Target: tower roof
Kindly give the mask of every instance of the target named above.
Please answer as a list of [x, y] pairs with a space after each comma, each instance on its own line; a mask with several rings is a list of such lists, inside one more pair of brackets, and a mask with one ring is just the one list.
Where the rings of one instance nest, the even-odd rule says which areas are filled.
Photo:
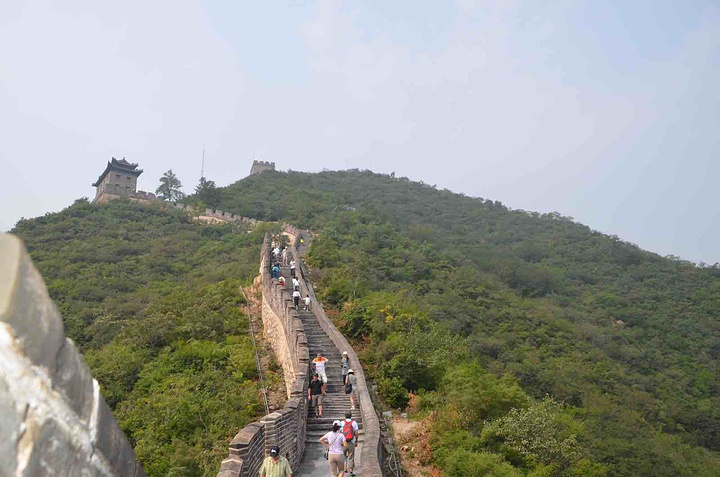
[[112, 156], [111, 160], [107, 164], [106, 168], [95, 183], [91, 184], [95, 187], [99, 186], [107, 174], [114, 171], [132, 175], [138, 177], [144, 170], [137, 169], [138, 165], [137, 163], [131, 163], [125, 160], [125, 158], [118, 160]]

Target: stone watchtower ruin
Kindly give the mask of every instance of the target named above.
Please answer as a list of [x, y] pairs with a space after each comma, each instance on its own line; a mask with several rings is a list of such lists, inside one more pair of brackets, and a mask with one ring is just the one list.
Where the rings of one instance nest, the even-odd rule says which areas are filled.
[[275, 171], [275, 163], [273, 162], [262, 161], [254, 160], [250, 172], [250, 176], [259, 174], [266, 171]]
[[156, 198], [154, 194], [141, 191], [137, 191], [137, 180], [143, 170], [138, 168], [138, 164], [130, 163], [124, 159], [118, 160], [114, 157], [108, 162], [104, 171], [92, 185], [97, 188], [96, 195], [94, 202], [99, 203], [107, 202], [109, 200], [120, 197], [127, 197], [136, 200], [155, 200]]

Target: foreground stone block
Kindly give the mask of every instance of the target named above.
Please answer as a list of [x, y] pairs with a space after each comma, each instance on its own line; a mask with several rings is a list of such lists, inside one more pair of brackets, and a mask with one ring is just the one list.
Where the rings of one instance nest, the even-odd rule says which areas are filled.
[[24, 348], [27, 356], [36, 364], [45, 368], [49, 375], [54, 374], [57, 354], [64, 342], [64, 333], [63, 324], [55, 306], [48, 294], [41, 276], [32, 263], [20, 239], [11, 235], [3, 234], [0, 237], [0, 321], [6, 322], [12, 327], [17, 338]]
[[15, 475], [16, 461], [16, 444], [19, 438], [25, 410], [24, 407], [18, 407], [10, 392], [8, 382], [0, 375], [0, 431], [2, 435], [0, 438], [0, 475]]
[[22, 475], [27, 477], [44, 476], [68, 476], [99, 477], [104, 474], [92, 463], [90, 456], [78, 441], [52, 417], [46, 415], [34, 416], [30, 415], [26, 423], [26, 432], [31, 434], [22, 439], [20, 448], [27, 446], [30, 453], [24, 471]]
[[33, 265], [21, 241], [13, 236], [0, 234], [0, 477], [49, 477], [56, 476], [89, 477], [145, 477], [144, 469], [136, 462], [134, 452], [101, 396], [99, 387], [71, 340], [66, 340], [61, 319], [48, 294], [42, 278]]
[[54, 388], [60, 392], [67, 400], [80, 419], [85, 423], [89, 423], [93, 407], [93, 378], [90, 371], [79, 352], [72, 341], [67, 337], [65, 343], [58, 354], [57, 365], [57, 371], [53, 381]]
[[133, 450], [124, 435], [105, 400], [98, 394], [96, 397], [98, 401], [96, 410], [97, 414], [92, 431], [93, 439], [93, 446], [105, 456], [116, 475], [129, 476], [135, 476], [135, 455]]

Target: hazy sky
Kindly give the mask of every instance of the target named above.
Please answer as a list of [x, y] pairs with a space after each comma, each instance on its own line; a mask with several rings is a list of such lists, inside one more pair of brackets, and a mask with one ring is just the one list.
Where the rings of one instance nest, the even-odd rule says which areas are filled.
[[202, 148], [206, 145], [206, 177], [223, 186], [247, 175], [253, 157], [274, 161], [280, 169], [314, 171], [355, 167], [400, 175], [470, 195], [499, 200], [513, 208], [562, 213], [605, 233], [614, 234], [652, 251], [710, 263], [720, 261], [720, 9], [718, 1], [510, 1], [296, 1], [288, 2], [167, 0], [110, 2], [91, 0], [13, 0], [0, 3], [0, 230], [10, 229], [18, 219], [61, 209], [78, 197], [95, 195], [91, 186], [112, 156], [140, 163], [145, 172], [138, 181], [141, 189], [154, 191], [161, 173], [172, 167], [190, 192], [199, 179]]

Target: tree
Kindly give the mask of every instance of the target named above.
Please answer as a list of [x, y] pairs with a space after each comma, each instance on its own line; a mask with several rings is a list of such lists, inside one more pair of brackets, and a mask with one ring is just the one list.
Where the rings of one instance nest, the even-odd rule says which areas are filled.
[[178, 201], [183, 199], [185, 195], [181, 190], [182, 186], [181, 182], [173, 172], [171, 169], [166, 172], [163, 175], [160, 179], [160, 184], [156, 190], [156, 194], [163, 200], [174, 201]]
[[195, 189], [195, 193], [200, 201], [204, 202], [207, 206], [215, 208], [219, 205], [221, 198], [221, 191], [216, 186], [214, 182], [206, 179], [205, 177], [201, 177], [198, 185]]

